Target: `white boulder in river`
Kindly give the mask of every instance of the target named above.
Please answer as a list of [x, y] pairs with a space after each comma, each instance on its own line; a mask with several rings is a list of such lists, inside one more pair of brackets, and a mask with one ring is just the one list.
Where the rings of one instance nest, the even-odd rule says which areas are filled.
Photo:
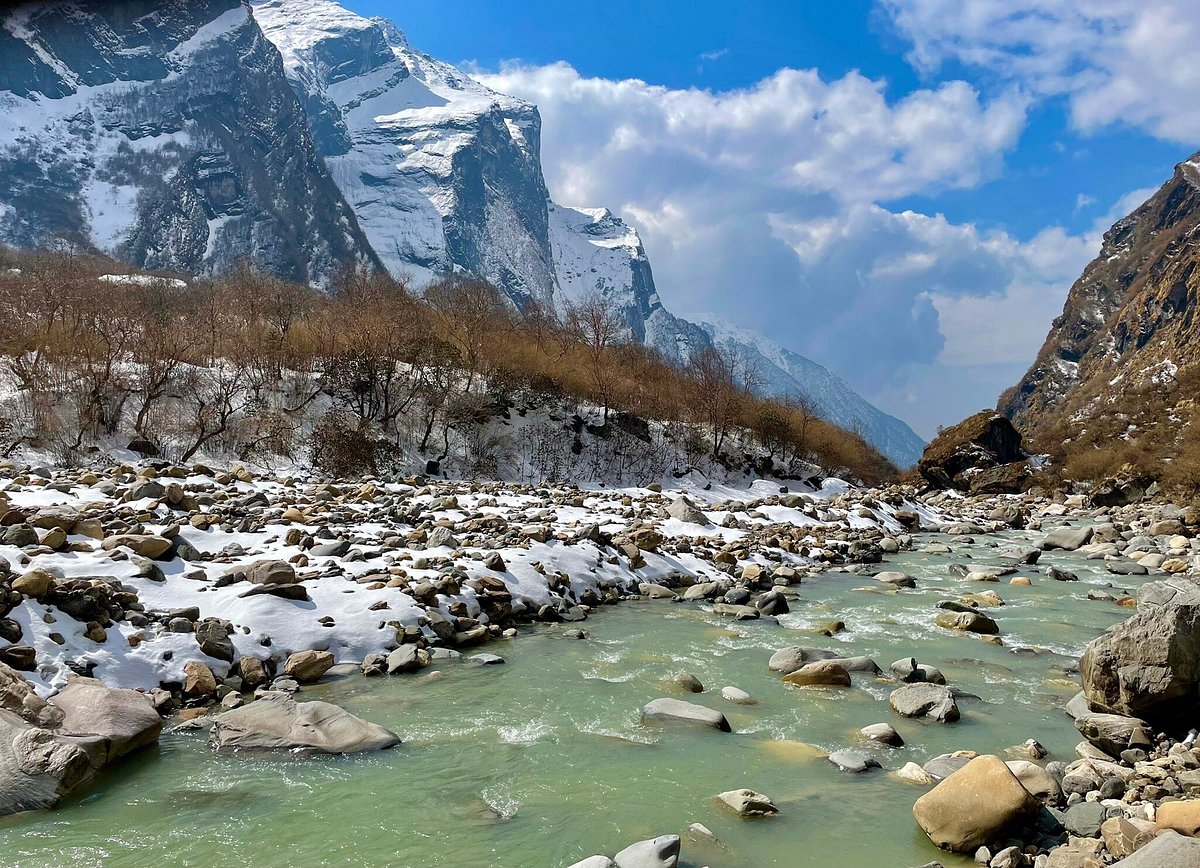
[[731, 726], [723, 713], [697, 704], [670, 698], [660, 698], [652, 701], [643, 708], [641, 717], [642, 723], [688, 723], [712, 727], [723, 732], [731, 732]]
[[676, 868], [680, 855], [681, 841], [678, 835], [664, 835], [656, 838], [635, 843], [618, 852], [613, 858], [616, 868]]
[[664, 835], [656, 838], [637, 842], [620, 851], [611, 859], [603, 855], [592, 856], [573, 864], [568, 868], [677, 868], [680, 854], [681, 840], [678, 835]]
[[211, 736], [212, 744], [219, 750], [280, 750], [304, 753], [342, 754], [387, 749], [400, 743], [400, 738], [387, 729], [361, 719], [333, 704], [320, 701], [298, 703], [285, 693], [269, 692], [255, 702], [220, 715], [215, 719]]

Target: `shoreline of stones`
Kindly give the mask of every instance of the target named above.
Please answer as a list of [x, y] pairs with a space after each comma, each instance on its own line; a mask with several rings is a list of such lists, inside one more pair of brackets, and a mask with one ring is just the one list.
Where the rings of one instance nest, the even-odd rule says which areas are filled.
[[[558, 487], [406, 479], [404, 493], [382, 494], [383, 484], [292, 483], [287, 498], [224, 490], [259, 481], [250, 471], [117, 466], [104, 477], [90, 471], [21, 473], [0, 464], [18, 486], [50, 487], [96, 486], [116, 502], [86, 513], [56, 508], [15, 509], [0, 491], [0, 541], [21, 547], [26, 564], [37, 553], [97, 550], [131, 562], [142, 579], [166, 580], [156, 562], [175, 559], [216, 564], [237, 560], [245, 551], [199, 552], [178, 535], [179, 524], [242, 532], [260, 531], [268, 519], [292, 523], [284, 541], [300, 551], [287, 560], [265, 559], [230, 568], [211, 585], [248, 584], [241, 597], [266, 594], [286, 600], [309, 599], [302, 581], [338, 574], [326, 561], [319, 574], [300, 574], [313, 557], [363, 559], [349, 528], [376, 518], [396, 526], [393, 543], [455, 550], [422, 560], [440, 573], [434, 578], [410, 578], [402, 565], [366, 577], [379, 586], [400, 587], [425, 608], [418, 626], [396, 623], [396, 647], [367, 655], [358, 668], [366, 676], [414, 673], [438, 660], [461, 656], [459, 649], [516, 633], [516, 625], [540, 621], [579, 622], [598, 606], [636, 597], [705, 602], [715, 614], [741, 621], [785, 614], [793, 587], [810, 575], [836, 568], [867, 574], [890, 553], [913, 547], [913, 532], [934, 529], [956, 536], [1048, 527], [1041, 550], [1061, 549], [1103, 559], [1113, 575], [1193, 571], [1197, 512], [1152, 505], [1089, 510], [1085, 498], [959, 498], [941, 493], [920, 499], [902, 490], [852, 491], [824, 500], [788, 492], [706, 510], [727, 512], [722, 526], [747, 530], [747, 536], [730, 544], [708, 535], [664, 537], [656, 523], [666, 517], [706, 529], [712, 522], [684, 496], [668, 497], [655, 485], [639, 501], [621, 496], [629, 523], [619, 534], [608, 534], [599, 523], [556, 529], [546, 512], [515, 510], [516, 516], [479, 515], [457, 524], [423, 518], [411, 498], [424, 494], [445, 508], [457, 508], [456, 492], [494, 497], [529, 492], [552, 505], [579, 507], [594, 493]], [[294, 701], [294, 692], [327, 674], [336, 662], [330, 651], [306, 648], [280, 660], [237, 654], [229, 638], [237, 626], [219, 618], [201, 618], [199, 608], [147, 613], [130, 586], [108, 579], [71, 580], [37, 568], [18, 575], [0, 566], [0, 675], [0, 734], [50, 746], [39, 784], [47, 807], [120, 755], [84, 750], [88, 771], [72, 747], [91, 737], [113, 743], [113, 733], [72, 731], [52, 711], [58, 698], [80, 688], [120, 691], [120, 701], [142, 710], [129, 695], [139, 696], [160, 718], [177, 711], [186, 729], [208, 724], [215, 749], [341, 752], [389, 747], [400, 739], [327, 703]], [[1071, 766], [1008, 770], [1009, 776], [1047, 796], [1050, 776], [1067, 804], [1056, 834], [1073, 833], [1065, 845], [1052, 850], [1051, 825], [1045, 825], [1036, 844], [993, 838], [975, 848], [977, 859], [993, 868], [1090, 868], [1153, 843], [1145, 825], [1157, 819], [1105, 804], [1098, 824], [1095, 803], [1112, 802], [1118, 777], [1146, 804], [1174, 796], [1164, 779], [1183, 791], [1177, 774], [1142, 780], [1200, 758], [1200, 751], [1159, 739], [1145, 756], [1081, 755]], [[86, 625], [86, 638], [103, 643], [114, 621], [152, 631], [195, 634], [198, 651], [231, 665], [221, 678], [202, 660], [187, 660], [182, 681], [143, 692], [106, 687], [90, 678], [85, 659], [51, 705], [29, 708], [36, 695], [14, 669], [32, 670], [38, 662], [6, 614], [28, 596]], [[496, 572], [506, 568], [499, 548], [549, 540], [592, 544], [634, 572], [649, 553], [696, 554], [713, 567], [714, 576], [671, 576], [656, 582], [627, 582], [576, 595], [565, 576], [543, 569], [556, 602], [532, 609], [514, 600], [501, 578], [468, 575], [459, 564], [474, 561]], [[913, 660], [893, 663], [892, 675], [903, 683], [888, 700], [897, 714], [957, 720], [956, 693], [934, 669]], [[850, 671], [881, 672], [868, 658], [841, 658], [818, 649], [789, 648], [773, 656], [770, 666], [792, 685], [847, 685]], [[984, 592], [962, 602], [944, 601], [936, 625], [1000, 642], [995, 621], [977, 610], [996, 603]], [[989, 757], [962, 753], [930, 760], [941, 775], [911, 764], [899, 774], [937, 787], [918, 800], [918, 806], [957, 773]], [[619, 867], [677, 864], [679, 837], [667, 836], [633, 846], [638, 854], [660, 853], [659, 861], [608, 860]], [[717, 797], [744, 817], [773, 813], [768, 796], [736, 789]], [[763, 522], [762, 506], [790, 506], [823, 523], [816, 527]], [[959, 568], [963, 579], [993, 582], [1017, 569], [975, 565]], [[487, 621], [472, 616], [461, 598], [448, 603], [448, 616], [432, 606], [467, 586]], [[848, 771], [868, 770], [870, 758], [846, 750], [829, 759]], [[348, 724], [357, 739], [297, 738], [297, 733], [320, 730]], [[156, 534], [143, 532], [162, 506], [179, 521]], [[914, 503], [941, 511], [951, 519], [935, 529], [924, 523]], [[1001, 553], [1007, 564], [1036, 563], [1038, 549]], [[872, 577], [897, 588], [911, 587], [911, 576], [883, 571]], [[183, 481], [198, 475], [214, 483], [197, 496]], [[1100, 777], [1094, 789], [1079, 790], [1085, 764]], [[849, 529], [850, 515], [879, 521], [869, 528]], [[0, 775], [13, 764], [0, 739]], [[1053, 526], [1079, 517], [1096, 522], [1085, 527]], [[1127, 762], [1128, 775], [1095, 764]], [[1050, 567], [1049, 578], [1066, 581], [1075, 577]], [[502, 658], [482, 653], [476, 663], [501, 663]], [[586, 631], [571, 627], [563, 635], [585, 639]], [[122, 503], [151, 503], [137, 514]]]

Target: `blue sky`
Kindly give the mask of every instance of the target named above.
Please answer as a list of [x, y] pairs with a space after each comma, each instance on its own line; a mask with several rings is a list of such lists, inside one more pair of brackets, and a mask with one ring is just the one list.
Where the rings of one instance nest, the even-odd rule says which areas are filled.
[[1069, 0], [868, 0], [739, 3], [681, 2], [578, 4], [343, 0], [355, 12], [392, 18], [417, 48], [470, 70], [493, 88], [537, 102], [543, 113], [543, 165], [552, 194], [567, 205], [609, 206], [641, 231], [664, 302], [679, 313], [723, 315], [830, 366], [873, 403], [909, 422], [922, 436], [987, 405], [1020, 376], [1033, 358], [1072, 281], [1098, 248], [1101, 232], [1170, 176], [1173, 165], [1199, 148], [1200, 31], [1186, 0], [1113, 0], [1087, 5]]

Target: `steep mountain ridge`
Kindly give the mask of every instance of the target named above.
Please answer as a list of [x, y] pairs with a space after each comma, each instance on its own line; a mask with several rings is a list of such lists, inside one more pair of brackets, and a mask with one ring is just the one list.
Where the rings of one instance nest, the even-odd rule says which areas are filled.
[[32, 2], [6, 8], [0, 28], [0, 240], [30, 247], [65, 238], [147, 267], [216, 274], [248, 256], [281, 276], [313, 283], [326, 283], [342, 261], [376, 261], [352, 211], [339, 195], [312, 141], [305, 113], [285, 85], [277, 52], [263, 36], [246, 5], [238, 0], [139, 0], [124, 3]]
[[1200, 361], [1200, 276], [1195, 273], [1200, 260], [1200, 153], [1177, 165], [1173, 176], [1148, 200], [1114, 225], [1104, 236], [1102, 248], [1070, 290], [1062, 314], [1054, 321], [1040, 353], [1021, 381], [1000, 398], [998, 409], [1035, 436], [1068, 419], [1077, 428], [1094, 420], [1123, 414], [1128, 420], [1148, 400], [1169, 407], [1181, 386], [1181, 371]]

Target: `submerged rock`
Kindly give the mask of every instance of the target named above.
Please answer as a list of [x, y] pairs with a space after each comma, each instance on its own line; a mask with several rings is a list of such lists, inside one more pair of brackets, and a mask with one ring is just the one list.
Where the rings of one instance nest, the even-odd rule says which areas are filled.
[[400, 738], [387, 729], [359, 718], [336, 705], [320, 701], [297, 702], [285, 693], [268, 691], [252, 704], [216, 716], [210, 738], [214, 749], [221, 751], [286, 751], [303, 754], [344, 754], [386, 749], [400, 744]]
[[641, 717], [642, 723], [686, 723], [707, 726], [725, 732], [731, 732], [730, 724], [721, 712], [696, 704], [672, 698], [661, 698], [650, 701], [643, 709]]
[[773, 815], [779, 813], [779, 809], [768, 796], [749, 789], [745, 788], [718, 793], [717, 799], [727, 807], [743, 818]]

